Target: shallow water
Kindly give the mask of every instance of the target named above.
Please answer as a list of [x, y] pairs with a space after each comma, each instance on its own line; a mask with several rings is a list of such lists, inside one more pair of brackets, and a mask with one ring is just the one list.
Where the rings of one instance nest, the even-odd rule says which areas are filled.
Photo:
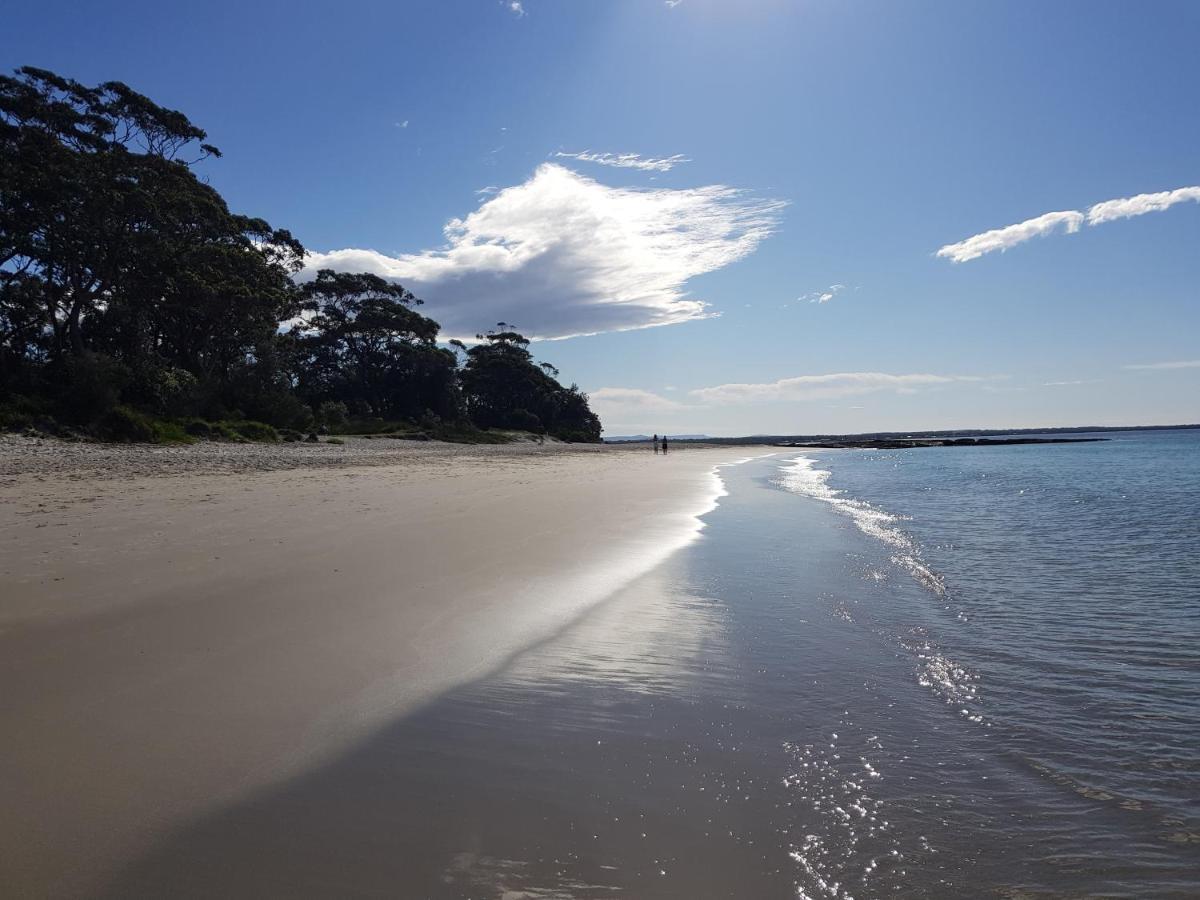
[[324, 769], [190, 827], [122, 874], [111, 896], [712, 897], [838, 898], [1028, 896], [1195, 896], [1200, 893], [1200, 660], [1197, 649], [1199, 433], [1132, 434], [1104, 444], [866, 452], [789, 453], [720, 470], [728, 491], [698, 540], [568, 629], [518, 658], [504, 672], [454, 692]]

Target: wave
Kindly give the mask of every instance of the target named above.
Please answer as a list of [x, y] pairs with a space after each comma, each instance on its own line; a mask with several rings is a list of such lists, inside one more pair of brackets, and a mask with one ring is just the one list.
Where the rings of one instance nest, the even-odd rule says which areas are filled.
[[817, 459], [801, 456], [789, 461], [781, 470], [780, 485], [797, 494], [823, 501], [850, 518], [860, 531], [889, 545], [896, 551], [891, 558], [893, 563], [909, 573], [915, 580], [941, 598], [946, 592], [944, 579], [924, 562], [917, 543], [896, 525], [903, 518], [878, 508], [866, 501], [846, 496], [844, 491], [828, 486], [830, 471], [816, 467]]

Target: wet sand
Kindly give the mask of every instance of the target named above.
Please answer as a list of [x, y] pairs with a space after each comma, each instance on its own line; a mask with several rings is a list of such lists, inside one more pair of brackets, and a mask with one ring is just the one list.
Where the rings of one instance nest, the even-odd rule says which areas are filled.
[[0, 883], [6, 896], [83, 896], [103, 892], [116, 874], [177, 830], [326, 764], [452, 688], [494, 671], [515, 655], [562, 629], [630, 580], [646, 573], [694, 537], [717, 492], [712, 466], [745, 456], [745, 449], [683, 449], [662, 460], [643, 448], [387, 448], [393, 457], [320, 462], [321, 468], [247, 454], [207, 467], [181, 452], [154, 459], [128, 448], [98, 464], [85, 449], [34, 448], [6, 438], [0, 468], [0, 597], [0, 730], [6, 737], [0, 825]]

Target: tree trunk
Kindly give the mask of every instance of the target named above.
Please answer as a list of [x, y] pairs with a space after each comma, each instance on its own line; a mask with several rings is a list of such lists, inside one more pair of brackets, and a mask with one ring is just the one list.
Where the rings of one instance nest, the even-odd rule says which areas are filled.
[[72, 354], [77, 357], [83, 356], [85, 350], [81, 328], [81, 318], [83, 303], [81, 299], [75, 299], [72, 304], [68, 319], [68, 331]]

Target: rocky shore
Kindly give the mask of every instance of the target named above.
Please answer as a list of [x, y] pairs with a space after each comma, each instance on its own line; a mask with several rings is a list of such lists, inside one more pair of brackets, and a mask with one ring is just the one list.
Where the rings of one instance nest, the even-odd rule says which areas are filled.
[[1109, 439], [1096, 437], [1078, 438], [1034, 438], [1016, 437], [1014, 438], [965, 438], [855, 439], [824, 441], [785, 442], [774, 445], [784, 447], [799, 447], [819, 449], [905, 449], [925, 447], [994, 446], [1011, 445], [1076, 443], [1104, 441]]

